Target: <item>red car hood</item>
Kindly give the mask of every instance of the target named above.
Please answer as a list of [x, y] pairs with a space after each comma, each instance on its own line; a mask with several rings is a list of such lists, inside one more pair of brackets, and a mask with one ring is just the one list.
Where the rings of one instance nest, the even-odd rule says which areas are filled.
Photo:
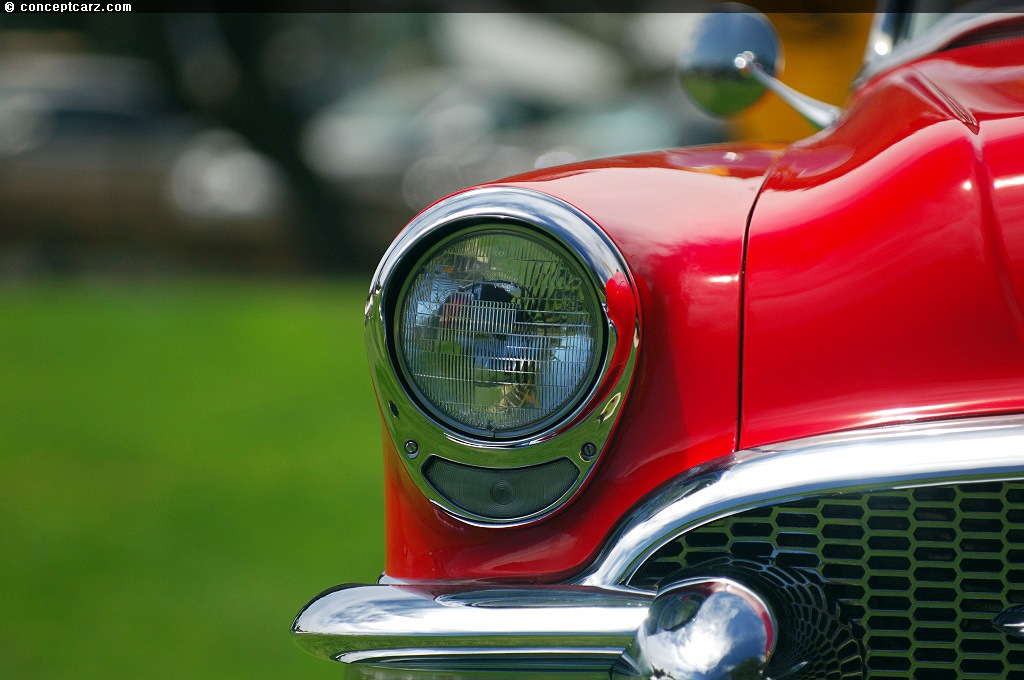
[[954, 49], [907, 64], [874, 79], [857, 92], [839, 125], [790, 148], [771, 171], [752, 216], [748, 252], [740, 446], [745, 447], [826, 431], [893, 422], [1024, 409], [1024, 326], [1021, 305], [1024, 296], [1024, 86], [1021, 40]]

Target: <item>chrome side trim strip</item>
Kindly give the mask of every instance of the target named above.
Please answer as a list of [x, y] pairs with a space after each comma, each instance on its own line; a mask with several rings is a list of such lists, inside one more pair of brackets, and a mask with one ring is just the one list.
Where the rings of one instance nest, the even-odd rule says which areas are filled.
[[988, 480], [1024, 479], [1024, 415], [966, 418], [958, 420], [879, 427], [819, 436], [741, 451], [716, 470], [688, 477], [669, 485], [625, 518], [594, 565], [573, 581], [578, 584], [592, 586], [629, 583], [636, 570], [658, 549], [687, 530], [752, 508], [830, 493], [843, 493]]

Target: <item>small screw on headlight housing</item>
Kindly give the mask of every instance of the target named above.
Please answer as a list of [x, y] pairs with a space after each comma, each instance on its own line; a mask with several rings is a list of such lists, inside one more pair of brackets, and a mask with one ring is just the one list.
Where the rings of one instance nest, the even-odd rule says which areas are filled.
[[596, 457], [597, 451], [596, 445], [591, 442], [586, 442], [581, 447], [580, 452], [580, 456], [583, 461], [592, 461]]

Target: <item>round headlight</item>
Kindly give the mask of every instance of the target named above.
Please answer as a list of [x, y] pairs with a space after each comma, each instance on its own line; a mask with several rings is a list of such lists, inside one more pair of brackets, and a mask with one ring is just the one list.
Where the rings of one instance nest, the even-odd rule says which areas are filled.
[[395, 309], [395, 349], [405, 380], [425, 408], [447, 426], [474, 436], [508, 439], [536, 433], [569, 414], [586, 396], [604, 359], [607, 323], [595, 287], [578, 260], [556, 242], [526, 227], [479, 225], [447, 237], [426, 251], [412, 267]]

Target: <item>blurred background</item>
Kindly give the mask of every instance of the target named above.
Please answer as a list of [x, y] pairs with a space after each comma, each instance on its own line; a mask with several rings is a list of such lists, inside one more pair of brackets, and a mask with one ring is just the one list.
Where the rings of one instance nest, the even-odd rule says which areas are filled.
[[[696, 110], [676, 84], [673, 63], [697, 17], [663, 2], [629, 14], [133, 14], [119, 15], [7, 14], [0, 24], [0, 386], [0, 676], [13, 678], [162, 677], [261, 678], [336, 676], [339, 669], [299, 652], [287, 633], [292, 616], [318, 591], [339, 582], [376, 580], [384, 561], [378, 415], [363, 354], [361, 314], [369, 276], [388, 243], [415, 212], [455, 189], [532, 169], [614, 154], [731, 140], [790, 141], [814, 130], [771, 94], [736, 121], [715, 121]], [[786, 84], [840, 106], [859, 66], [870, 22], [868, 14], [829, 14], [806, 2], [770, 17], [784, 40]]]

